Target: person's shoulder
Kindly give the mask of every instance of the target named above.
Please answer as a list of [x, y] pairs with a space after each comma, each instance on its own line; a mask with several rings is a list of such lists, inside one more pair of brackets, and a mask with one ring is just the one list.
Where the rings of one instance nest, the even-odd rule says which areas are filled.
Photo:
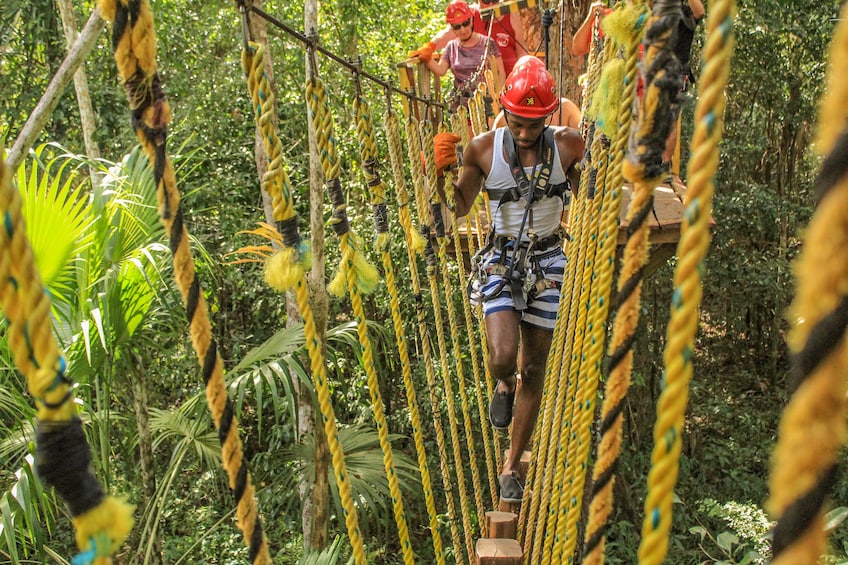
[[549, 126], [553, 133], [555, 139], [559, 141], [559, 140], [568, 141], [576, 138], [582, 141], [582, 137], [577, 129], [566, 126]]
[[567, 126], [550, 126], [553, 130], [554, 138], [561, 153], [564, 151], [570, 152], [572, 158], [577, 158], [582, 154], [585, 144], [581, 134], [578, 130]]
[[493, 144], [498, 129], [504, 129], [502, 128], [496, 128], [491, 130], [483, 132], [473, 137], [470, 143], [475, 145], [479, 147], [483, 147], [488, 146]]

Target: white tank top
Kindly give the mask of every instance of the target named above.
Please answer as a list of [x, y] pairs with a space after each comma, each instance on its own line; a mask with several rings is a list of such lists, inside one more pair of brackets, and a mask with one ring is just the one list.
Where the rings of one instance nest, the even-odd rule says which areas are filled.
[[[517, 238], [525, 211], [526, 198], [522, 197], [518, 200], [500, 204], [502, 195], [516, 186], [516, 182], [504, 157], [503, 142], [505, 127], [496, 128], [493, 146], [493, 156], [490, 171], [483, 188], [488, 193], [490, 214], [495, 234]], [[532, 204], [521, 237], [521, 241], [529, 241], [528, 231], [532, 229], [540, 239], [553, 234], [560, 226], [561, 217], [564, 206], [563, 199], [558, 196], [544, 196]], [[555, 149], [549, 184], [553, 185], [565, 183], [567, 179], [560, 160], [559, 151]], [[525, 174], [530, 175], [535, 167], [524, 167]]]

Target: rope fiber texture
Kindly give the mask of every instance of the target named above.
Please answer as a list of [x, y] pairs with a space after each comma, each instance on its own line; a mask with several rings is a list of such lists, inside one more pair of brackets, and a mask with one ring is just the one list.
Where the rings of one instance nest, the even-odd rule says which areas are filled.
[[826, 549], [827, 533], [823, 525], [826, 499], [837, 479], [836, 460], [846, 441], [846, 407], [848, 354], [845, 337], [848, 320], [848, 258], [845, 253], [848, 248], [848, 169], [848, 130], [845, 118], [848, 105], [848, 73], [848, 7], [843, 3], [830, 47], [827, 83], [819, 114], [817, 149], [826, 155], [816, 185], [817, 207], [805, 233], [803, 246], [796, 265], [796, 294], [789, 310], [791, 329], [788, 337], [795, 390], [781, 417], [778, 440], [773, 454], [767, 508], [777, 520], [772, 543], [773, 565], [817, 563]]
[[52, 332], [50, 317], [51, 304], [43, 285], [26, 231], [20, 194], [12, 185], [5, 161], [0, 158], [0, 212], [3, 218], [3, 226], [0, 230], [0, 305], [8, 322], [7, 337], [17, 369], [26, 378], [28, 389], [38, 409], [35, 466], [37, 474], [44, 483], [53, 487], [68, 507], [75, 530], [75, 539], [78, 547], [94, 565], [107, 565], [112, 562], [111, 557], [120, 547], [132, 528], [134, 507], [117, 498], [105, 496], [104, 489], [90, 467], [91, 453], [75, 406], [71, 380], [66, 375], [67, 366]]
[[[711, 3], [704, 54], [705, 65], [699, 83], [703, 85], [695, 112], [695, 130], [691, 145], [691, 157], [688, 165], [689, 183], [684, 204], [684, 216], [677, 252], [678, 261], [674, 272], [674, 288], [664, 356], [663, 389], [658, 400], [651, 468], [648, 478], [648, 489], [639, 555], [639, 564], [661, 564], [666, 558], [672, 518], [673, 493], [679, 472], [679, 462], [685, 413], [693, 371], [694, 339], [697, 331], [702, 290], [703, 262], [710, 243], [709, 225], [714, 191], [713, 179], [718, 163], [725, 105], [724, 90], [727, 84], [733, 43], [732, 24], [735, 13], [735, 0], [719, 0]], [[649, 37], [664, 34], [663, 27], [667, 24], [676, 27], [677, 11], [658, 10], [655, 5], [654, 16], [649, 24]], [[656, 99], [649, 93], [652, 87], [648, 84], [647, 101]], [[652, 54], [649, 47], [648, 54], [650, 64]], [[661, 70], [655, 77], [663, 78]], [[622, 363], [630, 363], [629, 359], [622, 359]]]
[[180, 199], [173, 167], [166, 151], [167, 127], [171, 120], [170, 107], [164, 96], [156, 66], [156, 40], [152, 11], [148, 0], [133, 0], [127, 1], [101, 0], [99, 4], [103, 17], [113, 23], [112, 44], [119, 75], [125, 88], [136, 134], [146, 154], [153, 164], [160, 218], [169, 236], [176, 282], [186, 307], [192, 344], [202, 369], [202, 377], [206, 386], [207, 402], [214, 421], [222, 448], [222, 459], [237, 506], [237, 520], [253, 564], [269, 564], [271, 560], [255, 497], [255, 490], [245, 461], [236, 418], [223, 375], [223, 363], [214, 340], [206, 301], [198, 279], [180, 204]]

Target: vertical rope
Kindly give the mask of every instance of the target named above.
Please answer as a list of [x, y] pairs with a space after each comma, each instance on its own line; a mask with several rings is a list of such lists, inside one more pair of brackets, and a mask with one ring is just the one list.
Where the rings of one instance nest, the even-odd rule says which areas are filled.
[[[384, 267], [392, 304], [392, 314], [398, 348], [401, 358], [403, 377], [422, 482], [436, 562], [439, 565], [444, 565], [445, 558], [432, 488], [426, 449], [422, 431], [417, 396], [412, 378], [411, 365], [400, 310], [400, 303], [394, 279], [394, 271], [385, 265], [385, 258], [391, 256], [384, 252]], [[412, 228], [409, 210], [409, 199], [403, 167], [400, 129], [396, 113], [388, 106], [384, 119], [390, 160], [394, 178], [398, 203], [398, 216], [406, 237], [408, 256], [413, 287], [413, 293], [416, 298], [416, 311], [421, 313], [420, 320], [423, 316], [423, 303], [421, 299], [419, 278], [416, 259], [411, 240], [411, 234], [416, 233]], [[425, 362], [429, 367], [428, 372], [432, 374], [432, 362], [426, 335], [421, 339]], [[441, 446], [440, 451], [444, 449], [444, 437], [439, 425], [437, 441]]]
[[[610, 208], [604, 212], [607, 246], [600, 261], [601, 278], [604, 290], [603, 303], [598, 305], [593, 323], [597, 331], [605, 332], [614, 267], [614, 255], [618, 231], [618, 211], [620, 207], [623, 180], [622, 169], [632, 118], [632, 110], [635, 97], [638, 67], [638, 45], [645, 18], [646, 5], [641, 2], [629, 9], [638, 17], [631, 18], [634, 24], [628, 31], [630, 35], [620, 38], [624, 50], [625, 70], [624, 89], [618, 114], [618, 131], [609, 152], [611, 160], [608, 185], [611, 191]], [[591, 498], [583, 551], [585, 564], [603, 564], [604, 538], [603, 533], [612, 510], [614, 475], [620, 453], [622, 412], [626, 393], [630, 381], [628, 373], [618, 372], [611, 377], [607, 376], [600, 429], [601, 438], [593, 471]], [[595, 333], [595, 354], [600, 355], [604, 342], [601, 334]]]
[[[572, 240], [566, 245], [567, 260], [552, 344], [552, 353], [547, 362], [541, 414], [534, 435], [534, 457], [529, 470], [527, 483], [537, 495], [529, 501], [522, 500], [519, 525], [519, 539], [523, 541], [524, 553], [533, 560], [541, 560], [547, 522], [555, 519], [556, 507], [551, 508], [552, 490], [551, 485], [556, 475], [557, 452], [567, 448], [571, 419], [562, 416], [572, 412], [576, 381], [568, 380], [570, 360], [563, 357], [571, 355], [577, 334], [584, 329], [577, 322], [581, 310], [578, 304], [581, 287], [579, 278], [585, 270], [584, 264], [589, 242], [589, 216], [595, 189], [589, 187], [593, 163], [591, 149], [594, 144], [592, 137], [587, 137], [587, 149], [583, 159], [579, 192], [573, 200], [569, 214]], [[589, 58], [589, 66], [584, 105], [586, 105], [598, 82], [604, 51], [598, 49], [597, 42], [593, 42]], [[560, 482], [564, 471], [559, 471]]]
[[365, 563], [365, 553], [345, 467], [343, 448], [338, 438], [338, 429], [326, 376], [326, 365], [313, 314], [306, 275], [306, 266], [309, 261], [308, 250], [305, 244], [300, 241], [289, 178], [283, 165], [282, 146], [273, 121], [274, 103], [274, 94], [264, 70], [264, 45], [250, 43], [242, 55], [242, 63], [245, 70], [254, 110], [269, 162], [264, 184], [272, 199], [275, 219], [283, 240], [282, 249], [268, 260], [265, 273], [266, 281], [273, 287], [282, 292], [295, 288], [298, 309], [303, 320], [307, 350], [310, 360], [310, 371], [316, 390], [325, 433], [333, 462], [335, 477], [341, 498], [345, 521], [356, 562]]
[[167, 127], [171, 119], [170, 107], [165, 99], [156, 67], [156, 39], [151, 8], [148, 0], [134, 0], [124, 3], [113, 0], [101, 0], [99, 4], [103, 17], [113, 22], [112, 44], [119, 74], [124, 84], [137, 136], [153, 166], [161, 222], [169, 235], [176, 282], [187, 310], [192, 343], [202, 369], [207, 395], [207, 402], [214, 421], [222, 448], [222, 459], [237, 506], [237, 520], [252, 563], [271, 563], [270, 556], [258, 511], [254, 486], [244, 458], [238, 425], [223, 376], [223, 363], [214, 340], [206, 302], [198, 280], [180, 205], [180, 198], [172, 164], [166, 152]]
[[111, 557], [122, 545], [133, 525], [132, 506], [117, 498], [105, 496], [103, 487], [90, 468], [91, 453], [76, 410], [71, 380], [66, 375], [67, 365], [52, 332], [50, 317], [50, 300], [44, 289], [26, 231], [20, 195], [12, 186], [5, 160], [0, 159], [0, 212], [3, 218], [3, 227], [0, 231], [0, 304], [8, 322], [7, 337], [17, 368], [24, 376], [37, 408], [36, 472], [45, 484], [53, 486], [68, 506], [74, 527], [77, 546], [83, 552], [77, 559], [83, 557], [96, 565], [107, 565], [112, 562]]
[[848, 90], [845, 67], [848, 60], [848, 9], [843, 3], [830, 47], [828, 79], [819, 114], [817, 150], [826, 155], [816, 182], [817, 207], [804, 236], [804, 244], [796, 266], [796, 294], [789, 311], [792, 326], [787, 340], [792, 356], [792, 377], [796, 388], [782, 415], [769, 483], [770, 494], [766, 507], [777, 520], [772, 546], [773, 564], [818, 563], [827, 542], [823, 521], [825, 499], [837, 480], [836, 459], [846, 440], [846, 368], [848, 361], [845, 340], [848, 313], [848, 274], [845, 254], [848, 232], [845, 210], [848, 205], [848, 183], [846, 173], [848, 138], [845, 115]]
[[[439, 283], [437, 277], [440, 263], [432, 244], [427, 249], [427, 272], [431, 291], [443, 382], [445, 399], [447, 403], [449, 422], [457, 480], [467, 556], [469, 563], [474, 563], [473, 533], [466, 490], [466, 483], [456, 411], [453, 385], [451, 379], [439, 288]], [[425, 168], [432, 192], [435, 193], [436, 171], [434, 156], [433, 134], [431, 124], [425, 120], [420, 126], [422, 138], [424, 142]], [[439, 206], [431, 207], [431, 217], [438, 228], [441, 218], [433, 218], [432, 213], [440, 211]], [[426, 207], [427, 203], [421, 194], [419, 200], [421, 205]], [[446, 293], [446, 300], [450, 300], [450, 293]], [[460, 553], [457, 547], [457, 556]]]
[[[455, 211], [455, 206], [453, 182], [446, 178], [444, 190], [447, 198], [447, 206], [452, 211], [454, 247], [460, 286], [460, 292], [467, 334], [474, 379], [474, 388], [478, 410], [478, 420], [482, 433], [483, 443], [492, 508], [497, 507], [497, 491], [496, 476], [498, 471], [492, 448], [492, 435], [492, 431], [488, 425], [485, 409], [486, 404], [482, 392], [482, 387], [488, 376], [483, 374], [484, 370], [481, 366], [478, 355], [477, 341], [487, 339], [482, 332], [475, 332], [475, 325], [468, 293], [463, 290], [461, 286], [466, 277], [458, 220]], [[455, 131], [460, 132], [460, 138], [465, 133], [464, 139], [468, 138], [468, 127], [456, 113], [453, 125]], [[472, 245], [471, 237], [467, 237], [469, 256], [472, 256]], [[482, 517], [486, 514], [480, 514], [479, 520], [482, 526]], [[466, 217], [466, 227], [470, 220]]]
[[376, 271], [367, 261], [361, 251], [359, 240], [350, 228], [346, 212], [346, 203], [339, 176], [339, 166], [333, 134], [332, 119], [323, 82], [315, 75], [308, 78], [307, 94], [310, 112], [321, 154], [321, 163], [326, 179], [326, 186], [334, 210], [331, 224], [339, 239], [342, 254], [340, 268], [329, 288], [338, 297], [346, 285], [357, 322], [357, 332], [362, 350], [362, 364], [366, 372], [369, 391], [390, 490], [394, 515], [398, 529], [398, 535], [405, 563], [414, 563], [403, 506], [402, 498], [395, 470], [393, 456], [374, 359], [373, 347], [367, 331], [367, 323], [361, 294], [372, 291], [378, 279]]
[[[413, 257], [410, 262], [413, 275], [413, 288], [416, 295], [416, 309], [425, 362], [425, 369], [436, 434], [442, 480], [447, 505], [450, 531], [457, 562], [463, 562], [462, 543], [458, 523], [459, 519], [457, 515], [452, 485], [452, 475], [441, 418], [440, 406], [437, 393], [439, 389], [432, 360], [431, 346], [416, 263]], [[435, 266], [435, 257], [429, 244], [420, 234], [425, 233], [429, 236], [430, 210], [423, 197], [424, 187], [424, 174], [421, 164], [421, 146], [417, 124], [411, 116], [407, 123], [407, 137], [409, 144], [408, 149], [416, 200], [422, 223], [419, 235], [426, 245], [422, 245], [421, 251], [425, 253], [428, 275]], [[414, 231], [409, 228], [407, 239], [411, 244]], [[414, 249], [409, 247], [408, 251], [412, 256]], [[440, 311], [435, 308], [437, 317]]]
[[[610, 379], [618, 379], [617, 372], [630, 373], [632, 366], [632, 346], [638, 321], [643, 266], [647, 259], [649, 229], [646, 220], [652, 209], [653, 189], [664, 174], [662, 160], [664, 145], [677, 114], [677, 97], [682, 84], [678, 63], [669, 46], [673, 45], [681, 14], [679, 1], [663, 0], [654, 3], [652, 15], [647, 25], [643, 63], [643, 78], [645, 85], [643, 112], [632, 134], [630, 152], [623, 172], [634, 182], [634, 192], [628, 215], [631, 220], [619, 287], [618, 308], [610, 348]], [[671, 526], [673, 486], [677, 478], [682, 422], [688, 391], [688, 377], [666, 373], [665, 385], [657, 409], [652, 460], [639, 555], [640, 563], [661, 563], [667, 553], [668, 535]]]
[[[364, 98], [360, 93], [354, 101], [354, 111], [362, 161], [362, 168], [370, 191], [376, 235], [376, 246], [381, 255], [387, 284], [389, 289], [395, 328], [403, 328], [400, 319], [400, 309], [389, 245], [388, 219], [385, 198], [386, 187], [379, 174], [377, 158], [376, 136], [370, 110]], [[361, 344], [365, 346], [364, 356], [370, 355], [368, 379], [378, 430], [381, 435], [381, 444], [384, 449], [384, 461], [392, 495], [396, 521], [405, 563], [414, 562], [402, 500], [394, 465], [392, 451], [388, 436], [388, 426], [384, 415], [378, 380], [373, 361], [372, 345], [368, 336], [365, 315], [361, 300], [354, 297], [356, 280], [353, 285], [349, 284], [351, 296], [358, 322], [362, 327]], [[401, 340], [402, 345], [405, 353], [405, 340]], [[402, 361], [405, 356], [401, 353]], [[406, 371], [410, 372], [407, 365]]]

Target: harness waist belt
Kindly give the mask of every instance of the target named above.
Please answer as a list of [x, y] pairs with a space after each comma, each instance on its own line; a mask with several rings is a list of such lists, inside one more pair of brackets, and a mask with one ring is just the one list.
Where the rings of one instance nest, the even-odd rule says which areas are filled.
[[[554, 233], [546, 237], [538, 240], [537, 240], [534, 245], [532, 250], [536, 252], [546, 250], [552, 246], [560, 244], [562, 240], [560, 233]], [[495, 249], [502, 250], [506, 247], [513, 245], [516, 240], [512, 237], [500, 235], [496, 235], [492, 243]], [[530, 241], [524, 241], [520, 243], [523, 248], [529, 246]]]

